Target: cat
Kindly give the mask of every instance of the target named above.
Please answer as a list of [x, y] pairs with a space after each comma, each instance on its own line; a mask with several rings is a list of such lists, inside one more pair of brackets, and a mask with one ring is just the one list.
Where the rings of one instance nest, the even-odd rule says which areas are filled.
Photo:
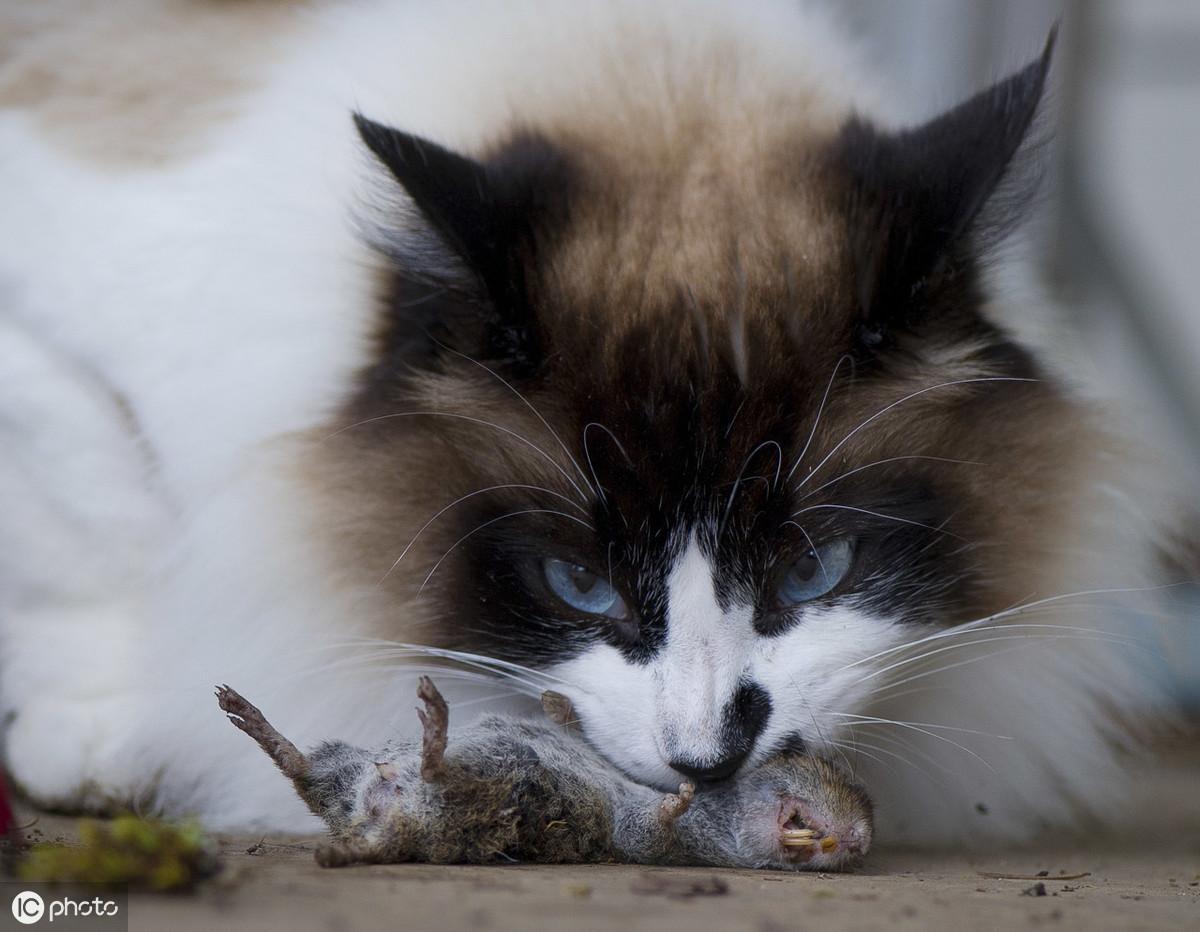
[[18, 12], [0, 85], [0, 630], [6, 766], [37, 803], [87, 811], [125, 805], [198, 816], [213, 827], [319, 828], [262, 755], [210, 714], [211, 683], [243, 683], [305, 743], [332, 734], [369, 747], [394, 734], [418, 675], [436, 673], [456, 712], [524, 709], [548, 687], [569, 697], [594, 748], [630, 779], [656, 789], [722, 787], [787, 748], [842, 756], [877, 802], [879, 837], [931, 843], [1018, 838], [1120, 799], [1123, 754], [1166, 705], [1125, 626], [1129, 611], [1148, 612], [1168, 495], [1107, 414], [1019, 324], [1041, 309], [1007, 300], [995, 270], [998, 245], [1019, 220], [1030, 144], [1053, 49], [925, 124], [901, 127], [827, 9], [785, 2], [553, 3], [127, 4], [59, 3]]

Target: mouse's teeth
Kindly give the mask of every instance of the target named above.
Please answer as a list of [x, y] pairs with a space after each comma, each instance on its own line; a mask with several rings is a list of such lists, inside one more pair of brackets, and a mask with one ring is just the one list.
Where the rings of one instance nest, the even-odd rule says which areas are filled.
[[797, 829], [782, 832], [780, 836], [781, 843], [786, 847], [814, 847], [817, 843], [816, 832], [810, 829]]

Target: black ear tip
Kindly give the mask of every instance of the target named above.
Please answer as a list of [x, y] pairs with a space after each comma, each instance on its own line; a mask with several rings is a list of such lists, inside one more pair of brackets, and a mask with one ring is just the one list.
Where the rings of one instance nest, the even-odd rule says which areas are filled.
[[352, 118], [356, 129], [360, 137], [370, 148], [374, 149], [376, 143], [386, 135], [386, 127], [364, 116], [361, 112], [353, 111]]
[[1037, 69], [1040, 73], [1043, 79], [1049, 71], [1058, 41], [1061, 21], [1056, 20], [1050, 29], [1046, 39], [1042, 53], [1037, 63]]
[[1046, 40], [1041, 58], [1044, 62], [1049, 63], [1053, 55], [1054, 50], [1057, 44], [1061, 24], [1061, 20], [1056, 20], [1051, 27]]

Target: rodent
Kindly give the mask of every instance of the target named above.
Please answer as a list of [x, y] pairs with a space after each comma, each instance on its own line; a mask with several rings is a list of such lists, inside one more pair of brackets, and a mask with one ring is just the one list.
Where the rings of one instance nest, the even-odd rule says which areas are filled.
[[[833, 762], [809, 753], [780, 752], [728, 785], [698, 793], [686, 782], [676, 794], [665, 794], [629, 780], [578, 737], [556, 723], [491, 715], [457, 732], [449, 743], [447, 705], [430, 679], [422, 677], [417, 693], [425, 709], [417, 711], [424, 727], [422, 742], [394, 742], [372, 751], [328, 740], [305, 755], [271, 725], [259, 710], [227, 685], [217, 688], [218, 703], [237, 727], [255, 739], [293, 784], [303, 801], [329, 826], [334, 839], [317, 850], [317, 861], [326, 866], [389, 862], [480, 863], [511, 860], [551, 863], [621, 861], [643, 863], [788, 869], [835, 870], [856, 865], [868, 851], [874, 831], [869, 796]], [[545, 703], [553, 716], [554, 694]]]

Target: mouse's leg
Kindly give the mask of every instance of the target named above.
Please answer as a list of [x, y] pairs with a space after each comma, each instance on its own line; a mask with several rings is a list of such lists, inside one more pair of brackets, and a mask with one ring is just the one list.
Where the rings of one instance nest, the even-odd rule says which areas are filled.
[[308, 761], [292, 742], [279, 733], [265, 718], [259, 709], [226, 684], [215, 689], [219, 706], [235, 726], [254, 739], [272, 759], [283, 773], [295, 781], [303, 778], [308, 773]]
[[668, 829], [673, 827], [675, 821], [689, 809], [694, 799], [695, 787], [691, 782], [680, 783], [678, 794], [667, 794], [660, 802], [658, 812], [658, 818], [663, 827]]
[[446, 702], [429, 677], [423, 675], [419, 681], [417, 694], [425, 706], [424, 710], [418, 709], [417, 713], [423, 727], [423, 736], [421, 758], [421, 777], [426, 782], [435, 782], [442, 772], [448, 737], [448, 708]]
[[294, 744], [275, 729], [265, 718], [259, 709], [226, 684], [215, 690], [219, 706], [236, 727], [254, 739], [273, 761], [283, 774], [290, 778], [298, 795], [314, 814], [323, 819], [327, 818], [328, 802], [315, 794], [310, 779], [310, 761]]
[[335, 841], [319, 845], [316, 849], [314, 855], [316, 861], [320, 866], [330, 868], [341, 867], [361, 863], [379, 863], [381, 858], [378, 848], [360, 840], [349, 839]]
[[661, 796], [639, 792], [617, 795], [618, 809], [614, 830], [614, 846], [622, 859], [637, 863], [684, 863], [684, 846], [676, 822], [692, 807], [696, 788], [689, 781], [681, 784], [678, 792]]

